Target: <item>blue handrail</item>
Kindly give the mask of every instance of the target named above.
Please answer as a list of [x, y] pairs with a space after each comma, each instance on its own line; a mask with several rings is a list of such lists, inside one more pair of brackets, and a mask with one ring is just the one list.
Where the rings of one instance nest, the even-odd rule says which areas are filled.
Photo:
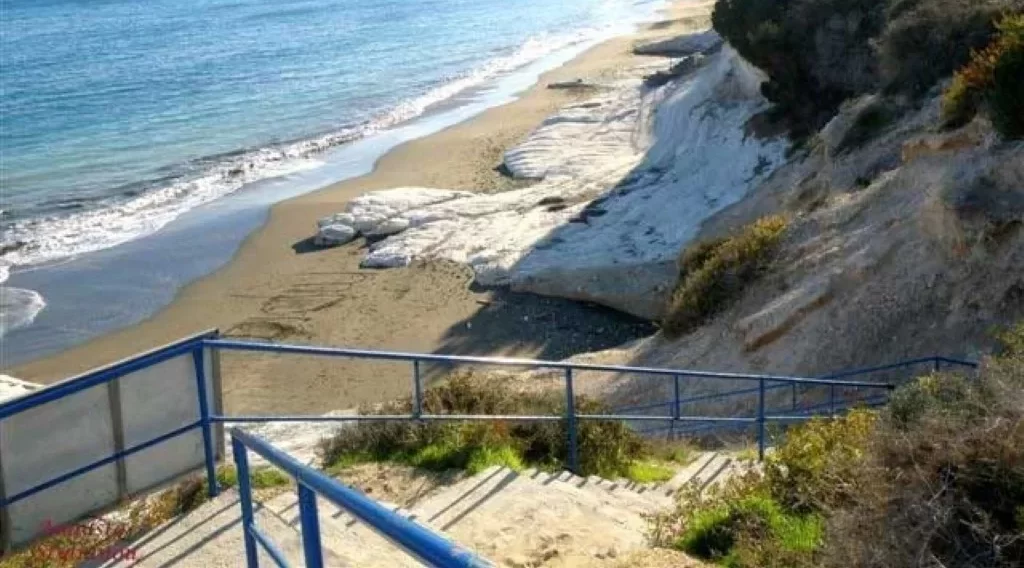
[[[887, 383], [866, 383], [853, 384], [840, 380], [889, 370], [905, 369], [924, 364], [931, 364], [937, 373], [943, 363], [950, 365], [975, 369], [979, 366], [977, 362], [936, 356], [905, 361], [892, 364], [856, 369], [822, 376], [817, 378], [830, 384], [830, 402], [813, 408], [822, 408], [826, 406], [836, 407], [835, 396], [835, 386], [857, 388], [873, 385], [883, 385]], [[673, 415], [679, 416], [681, 406], [690, 403], [718, 400], [759, 393], [759, 387], [701, 395], [687, 398], [680, 398], [680, 391], [677, 380], [675, 399], [666, 401], [626, 407], [618, 407], [613, 410], [616, 414], [649, 411], [662, 408], [672, 409]], [[769, 392], [787, 388], [793, 389], [793, 399], [792, 410], [797, 411], [796, 394], [797, 383], [786, 382], [766, 387], [764, 391]], [[643, 433], [660, 432], [671, 427], [644, 430]], [[702, 428], [690, 428], [677, 431], [681, 433], [698, 430]]]
[[[757, 418], [681, 417], [678, 401], [670, 421], [676, 422], [711, 421], [756, 423], [758, 428], [759, 457], [763, 458], [766, 447], [766, 423], [772, 420], [763, 412], [768, 382], [778, 383], [795, 388], [800, 385], [827, 386], [834, 392], [837, 387], [852, 388], [893, 389], [894, 385], [884, 383], [771, 375], [588, 364], [522, 359], [409, 353], [295, 345], [286, 345], [262, 342], [216, 339], [208, 339], [203, 342], [209, 347], [224, 350], [250, 351], [411, 362], [413, 366], [414, 395], [412, 413], [408, 415], [384, 416], [357, 416], [322, 417], [318, 421], [343, 422], [367, 420], [387, 421], [392, 420], [468, 420], [485, 421], [506, 420], [529, 421], [551, 420], [553, 417], [521, 416], [452, 416], [424, 415], [422, 405], [422, 387], [420, 363], [427, 362], [550, 369], [563, 370], [566, 399], [568, 466], [570, 470], [578, 473], [577, 432], [579, 420], [615, 420], [646, 421], [662, 419], [648, 415], [578, 415], [574, 409], [573, 371], [591, 371], [642, 374], [673, 378], [677, 401], [682, 379], [707, 378], [756, 382], [759, 395], [759, 412]], [[276, 419], [295, 420], [299, 417], [264, 417], [256, 416], [236, 417], [212, 416], [214, 422], [241, 423], [268, 422]]]
[[239, 482], [239, 491], [242, 510], [248, 568], [257, 568], [256, 544], [264, 546], [280, 567], [286, 568], [287, 564], [282, 555], [256, 527], [252, 507], [247, 451], [251, 450], [284, 471], [296, 481], [298, 487], [299, 505], [305, 564], [309, 568], [323, 568], [323, 562], [316, 499], [318, 494], [341, 508], [428, 566], [443, 568], [481, 568], [493, 565], [489, 562], [438, 534], [390, 510], [355, 490], [298, 461], [256, 436], [234, 428], [230, 433]]
[[[578, 471], [577, 425], [580, 421], [611, 420], [638, 422], [670, 422], [673, 427], [686, 425], [686, 430], [756, 426], [762, 457], [766, 442], [765, 429], [767, 423], [805, 419], [814, 408], [797, 409], [796, 390], [829, 387], [831, 395], [829, 410], [834, 414], [837, 409], [835, 394], [839, 388], [885, 392], [867, 399], [873, 402], [886, 399], [895, 384], [846, 380], [851, 377], [931, 362], [937, 371], [943, 364], [977, 368], [974, 362], [942, 357], [932, 357], [894, 364], [843, 372], [816, 378], [574, 363], [520, 359], [422, 354], [319, 347], [219, 339], [216, 330], [195, 335], [164, 347], [67, 380], [63, 382], [0, 404], [0, 420], [155, 365], [180, 355], [191, 354], [195, 368], [199, 411], [195, 421], [87, 464], [82, 465], [0, 500], [0, 506], [5, 507], [83, 474], [197, 429], [202, 431], [206, 473], [211, 497], [217, 495], [218, 487], [215, 476], [212, 425], [221, 423], [399, 421], [567, 421], [569, 469]], [[406, 361], [412, 364], [413, 409], [409, 415], [375, 416], [225, 416], [214, 414], [206, 397], [204, 355], [206, 349], [266, 352], [379, 360]], [[560, 416], [433, 415], [423, 413], [423, 387], [420, 365], [425, 362], [458, 365], [504, 366], [560, 370], [564, 373], [567, 412]], [[674, 380], [675, 400], [598, 415], [578, 414], [574, 406], [574, 375], [576, 371], [644, 374]], [[683, 416], [680, 409], [684, 403], [755, 393], [758, 397], [757, 415], [749, 417]], [[681, 398], [681, 381], [697, 379], [745, 380], [756, 384], [752, 387], [727, 393]], [[787, 415], [771, 414], [766, 408], [766, 394], [780, 388], [792, 388], [794, 402]], [[657, 408], [671, 408], [669, 416], [625, 413], [653, 410]], [[252, 544], [259, 542], [259, 537], [251, 536]]]

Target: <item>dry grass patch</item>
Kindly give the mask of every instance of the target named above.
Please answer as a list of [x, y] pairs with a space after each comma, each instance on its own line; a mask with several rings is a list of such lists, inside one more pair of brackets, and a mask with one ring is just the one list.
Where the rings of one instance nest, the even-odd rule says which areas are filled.
[[[496, 465], [518, 470], [529, 467], [553, 470], [565, 468], [568, 458], [567, 421], [548, 422], [414, 422], [410, 421], [362, 422], [340, 429], [332, 436], [321, 441], [318, 451], [324, 468], [335, 476], [353, 465], [369, 462], [392, 462], [432, 471], [461, 470], [472, 474]], [[470, 373], [455, 375], [424, 393], [423, 411], [428, 414], [565, 416], [564, 397], [559, 393], [515, 391], [506, 383], [483, 379]], [[578, 421], [578, 451], [580, 474], [613, 478], [639, 476], [647, 480], [666, 476], [665, 465], [651, 466], [655, 452], [641, 437], [622, 422]], [[409, 398], [361, 409], [362, 414], [409, 414], [413, 406]], [[604, 404], [579, 396], [575, 403], [579, 414], [606, 414], [611, 411]]]
[[[88, 562], [123, 560], [131, 565], [135, 552], [130, 543], [140, 536], [173, 518], [187, 513], [197, 508], [208, 500], [208, 485], [204, 475], [194, 475], [163, 491], [136, 500], [100, 517], [90, 517], [74, 523], [46, 528], [47, 535], [0, 560], [0, 568], [70, 568]], [[252, 489], [268, 491], [288, 485], [291, 479], [273, 467], [251, 469]], [[237, 486], [237, 473], [234, 467], [225, 465], [217, 469], [218, 484], [223, 489]]]

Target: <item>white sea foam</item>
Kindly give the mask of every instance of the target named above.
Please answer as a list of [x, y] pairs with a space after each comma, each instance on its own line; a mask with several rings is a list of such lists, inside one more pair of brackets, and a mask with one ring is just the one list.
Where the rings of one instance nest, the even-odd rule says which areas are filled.
[[5, 283], [9, 277], [9, 266], [0, 259], [0, 338], [4, 337], [8, 331], [31, 324], [37, 315], [46, 305], [42, 296], [34, 291], [6, 286]]
[[[319, 136], [246, 152], [216, 160], [199, 173], [180, 177], [136, 195], [111, 197], [85, 210], [12, 220], [5, 225], [0, 242], [0, 283], [6, 282], [12, 267], [49, 263], [112, 247], [154, 233], [189, 210], [232, 193], [249, 183], [294, 173], [322, 165], [315, 156], [329, 149], [373, 134], [416, 118], [440, 103], [562, 50], [584, 46], [627, 31], [640, 19], [631, 20], [621, 13], [608, 13], [594, 19], [606, 23], [562, 34], [544, 34], [531, 38], [515, 50], [495, 57], [467, 72], [453, 76], [427, 92], [403, 102], [362, 123]], [[47, 303], [36, 291], [0, 286], [0, 337], [11, 330], [30, 324]], [[608, 2], [604, 8], [622, 8], [621, 2]]]
[[597, 41], [622, 30], [622, 22], [612, 25], [582, 29], [564, 34], [535, 36], [512, 52], [496, 57], [468, 72], [453, 77], [430, 91], [401, 103], [366, 122], [320, 136], [273, 147], [263, 148], [222, 159], [199, 174], [181, 178], [131, 197], [113, 197], [86, 210], [29, 218], [12, 222], [5, 227], [0, 246], [9, 250], [0, 256], [9, 266], [34, 265], [51, 262], [112, 247], [157, 231], [187, 211], [236, 191], [246, 184], [316, 167], [321, 164], [314, 156], [330, 148], [362, 138], [420, 116], [433, 106], [506, 73], [512, 72], [553, 53], [585, 43]]

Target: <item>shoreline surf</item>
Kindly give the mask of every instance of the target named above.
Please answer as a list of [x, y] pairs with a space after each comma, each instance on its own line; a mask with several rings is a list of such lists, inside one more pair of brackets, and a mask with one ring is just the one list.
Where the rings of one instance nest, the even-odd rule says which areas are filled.
[[[120, 313], [117, 323], [68, 339], [52, 338], [52, 345], [21, 354], [17, 333], [31, 327], [44, 308], [54, 310], [68, 298], [54, 296], [18, 282], [38, 281], [38, 275], [25, 276], [26, 271], [61, 271], [60, 263], [95, 260], [104, 262], [99, 253], [157, 235], [183, 217], [196, 216], [197, 212], [217, 202], [231, 199], [252, 200], [246, 193], [259, 193], [258, 186], [277, 185], [310, 171], [318, 186], [307, 183], [303, 189], [281, 197], [281, 201], [367, 172], [346, 172], [332, 177], [315, 175], [315, 171], [326, 169], [329, 153], [415, 122], [430, 119], [433, 113], [457, 112], [459, 107], [478, 106], [477, 112], [508, 101], [508, 96], [480, 107], [479, 102], [487, 97], [470, 96], [473, 92], [494, 90], [497, 82], [520, 73], [548, 58], [560, 59], [559, 54], [577, 55], [587, 48], [624, 32], [620, 28], [609, 26], [603, 29], [585, 28], [542, 40], [532, 37], [510, 53], [499, 55], [365, 122], [322, 135], [197, 160], [210, 163], [193, 176], [170, 176], [171, 184], [157, 189], [133, 189], [128, 196], [105, 197], [98, 208], [24, 220], [8, 211], [0, 261], [0, 284], [7, 280], [9, 271], [16, 281], [7, 284], [0, 332], [14, 347], [5, 347], [3, 366], [17, 365], [71, 346], [91, 337], [139, 322], [170, 302], [170, 298], [150, 299], [133, 321]], [[193, 272], [171, 284], [177, 288], [210, 273], [209, 266], [205, 272]], [[653, 13], [638, 17], [633, 27], [652, 17]], [[264, 199], [263, 208], [271, 206], [276, 199]], [[259, 228], [248, 219], [249, 231]], [[228, 261], [219, 253], [218, 265]], [[83, 327], [72, 321], [71, 327]]]
[[[429, 135], [401, 143], [377, 160], [372, 172], [274, 205], [261, 229], [249, 234], [230, 263], [180, 289], [171, 304], [139, 324], [101, 336], [57, 354], [11, 368], [12, 375], [47, 383], [200, 330], [217, 327], [225, 334], [273, 340], [426, 352], [469, 353], [559, 358], [619, 344], [637, 335], [612, 337], [611, 331], [629, 328], [631, 333], [648, 334], [650, 328], [612, 324], [623, 315], [569, 301], [472, 289], [472, 273], [466, 267], [437, 262], [387, 270], [359, 269], [363, 252], [358, 244], [323, 250], [308, 247], [318, 218], [340, 210], [351, 198], [373, 190], [416, 185], [483, 191], [502, 191], [511, 180], [496, 171], [503, 153], [563, 106], [579, 99], [571, 90], [547, 89], [553, 83], [609, 76], [643, 58], [632, 53], [634, 42], [673, 31], [664, 24], [676, 14], [658, 15], [662, 21], [601, 43], [522, 86], [528, 88], [513, 100]], [[335, 361], [225, 357], [226, 397], [234, 410], [324, 411], [400, 395], [407, 385], [408, 369], [367, 369]]]

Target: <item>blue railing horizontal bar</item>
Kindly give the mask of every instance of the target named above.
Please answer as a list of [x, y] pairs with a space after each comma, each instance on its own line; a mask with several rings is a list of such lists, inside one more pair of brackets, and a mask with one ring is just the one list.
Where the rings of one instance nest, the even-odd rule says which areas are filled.
[[203, 344], [213, 348], [229, 350], [298, 354], [369, 359], [458, 364], [469, 364], [534, 368], [644, 374], [698, 378], [713, 378], [757, 381], [762, 380], [800, 384], [823, 384], [839, 386], [850, 386], [879, 387], [878, 383], [833, 380], [813, 378], [688, 370], [677, 370], [661, 368], [584, 364], [540, 360], [410, 353], [278, 344], [271, 343], [216, 339], [204, 339]]
[[254, 539], [268, 554], [279, 568], [289, 568], [289, 565], [282, 551], [262, 533], [258, 529], [254, 524], [244, 527]]
[[390, 510], [359, 492], [303, 464], [259, 438], [234, 427], [231, 431], [232, 437], [277, 467], [281, 468], [298, 482], [340, 507], [413, 556], [430, 566], [475, 568], [490, 567], [490, 563], [467, 550], [414, 522]]
[[826, 375], [820, 378], [827, 379], [841, 379], [847, 377], [873, 373], [888, 370], [893, 370], [929, 363], [934, 363], [937, 357], [930, 357], [910, 360], [891, 364], [852, 370]]
[[752, 423], [757, 422], [757, 418], [737, 417], [729, 417], [681, 416], [677, 418], [670, 416], [644, 415], [625, 415], [610, 414], [606, 415], [577, 415], [577, 420], [606, 421], [631, 421], [644, 422], [648, 421], [665, 422], [713, 422], [726, 423], [730, 422], [739, 423]]
[[975, 369], [979, 367], [979, 363], [973, 361], [950, 358], [940, 356], [935, 358], [939, 362], [955, 365], [963, 366]]
[[[862, 375], [888, 370], [900, 369], [922, 364], [939, 362], [973, 368], [978, 368], [978, 363], [972, 361], [941, 357], [927, 357], [879, 366], [859, 369], [826, 375], [818, 378], [824, 380]], [[757, 387], [721, 393], [715, 393], [680, 399], [678, 403], [681, 406], [689, 403], [722, 399], [735, 396], [758, 393], [760, 389]], [[673, 401], [661, 403], [654, 403], [647, 405], [624, 407], [615, 409], [616, 412], [633, 412], [673, 406]], [[896, 386], [889, 383], [869, 383], [865, 385], [855, 385], [854, 388], [885, 388], [892, 391]], [[765, 388], [766, 392], [792, 387], [792, 384], [776, 384]], [[836, 382], [835, 386], [844, 386], [846, 382]]]
[[493, 421], [556, 422], [564, 419], [564, 416], [550, 415], [531, 416], [527, 415], [423, 415], [419, 416], [411, 415], [360, 415], [338, 416], [211, 416], [211, 422], [218, 423], [239, 423], [298, 422], [335, 422], [339, 423], [352, 422], [420, 421]]
[[142, 443], [116, 453], [110, 456], [81, 467], [16, 494], [0, 502], [0, 506], [6, 507], [14, 503], [76, 477], [98, 468], [115, 462], [123, 458], [151, 447], [200, 427], [202, 422], [199, 420], [192, 423]]
[[618, 413], [628, 413], [649, 410], [658, 409], [656, 408], [672, 407], [674, 403], [670, 400], [669, 402], [659, 403], [637, 406], [615, 408], [614, 411]]
[[[471, 422], [475, 421], [492, 422], [558, 422], [564, 420], [565, 416], [549, 415], [427, 415], [354, 415], [352, 416], [211, 416], [211, 422], [231, 424], [285, 422], [318, 422], [323, 423], [409, 421], [460, 421]], [[756, 421], [755, 418], [690, 416], [682, 416], [675, 418], [671, 416], [615, 414], [576, 414], [576, 420], [611, 421], [634, 421], [723, 422], [745, 422]]]
[[[680, 406], [690, 403], [722, 399], [736, 396], [759, 393], [760, 391], [759, 387], [756, 387], [734, 391], [702, 395], [678, 400]], [[649, 405], [620, 408], [616, 408], [614, 412], [633, 412], [673, 406], [673, 402], [669, 401], [662, 403], [653, 403]], [[891, 390], [893, 387], [888, 383], [872, 383], [867, 386], [859, 386], [851, 388], [871, 388]], [[765, 388], [765, 392], [770, 392], [793, 387], [789, 384], [777, 384]], [[827, 386], [829, 385], [813, 385], [814, 387]]]
[[0, 404], [0, 421], [13, 415], [110, 381], [132, 372], [155, 365], [200, 347], [204, 338], [215, 336], [216, 332], [211, 331], [196, 335], [149, 352], [140, 356], [74, 377], [57, 384], [29, 393], [21, 397]]

